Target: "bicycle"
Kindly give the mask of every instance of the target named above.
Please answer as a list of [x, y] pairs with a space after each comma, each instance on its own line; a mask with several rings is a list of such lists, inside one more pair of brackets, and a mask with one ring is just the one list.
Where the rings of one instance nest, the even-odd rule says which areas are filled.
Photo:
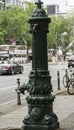
[[65, 71], [65, 75], [63, 77], [63, 83], [64, 87], [67, 87], [68, 85], [68, 83], [70, 80], [67, 69]]
[[70, 77], [71, 80], [74, 79], [74, 68], [73, 70], [69, 70], [73, 72], [72, 73]]
[[72, 81], [68, 82], [67, 91], [69, 95], [74, 95], [74, 80], [70, 80]]
[[66, 86], [68, 94], [73, 95], [74, 95], [74, 70], [70, 76], [69, 75], [67, 69], [65, 71], [65, 75], [63, 77], [63, 84], [65, 88]]
[[[74, 69], [71, 75], [69, 77], [68, 71], [69, 70], [65, 69], [65, 75], [63, 77], [63, 83], [64, 87], [67, 87], [69, 81], [74, 79]], [[71, 69], [70, 71], [72, 71]]]

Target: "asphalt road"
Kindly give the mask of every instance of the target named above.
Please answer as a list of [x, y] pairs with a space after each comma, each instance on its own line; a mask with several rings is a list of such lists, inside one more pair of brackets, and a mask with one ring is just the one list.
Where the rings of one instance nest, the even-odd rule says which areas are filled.
[[30, 64], [26, 64], [25, 66], [24, 64], [24, 70], [23, 74], [9, 75], [0, 75], [0, 105], [2, 105], [12, 101], [16, 99], [17, 99], [17, 95], [15, 90], [17, 87], [17, 78], [20, 78], [20, 82], [22, 85], [25, 81], [26, 84], [28, 81], [28, 77], [31, 69], [31, 65]]
[[[28, 81], [29, 77], [28, 77], [31, 70], [31, 64], [25, 64], [24, 66], [24, 70], [23, 74], [9, 75], [0, 75], [0, 105], [2, 105], [12, 101], [16, 99], [17, 99], [17, 95], [15, 91], [15, 90], [17, 87], [17, 78], [21, 78], [20, 79], [21, 84], [29, 82]], [[53, 88], [54, 91], [58, 89], [57, 78], [57, 71], [59, 71], [60, 77], [60, 88], [62, 89], [63, 87], [62, 80], [64, 73], [64, 69], [68, 68], [67, 67], [67, 63], [63, 63], [65, 62], [61, 63], [56, 64], [58, 65], [54, 64], [49, 64], [48, 66], [49, 72], [50, 70], [51, 80]]]

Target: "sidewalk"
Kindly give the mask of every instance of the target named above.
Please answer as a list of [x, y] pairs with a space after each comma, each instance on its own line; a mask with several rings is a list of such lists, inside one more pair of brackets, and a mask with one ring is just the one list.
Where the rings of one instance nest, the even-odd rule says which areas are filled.
[[[73, 96], [66, 94], [60, 93], [62, 92], [58, 90], [58, 91], [52, 94], [57, 95], [54, 97], [56, 97], [53, 103], [53, 112], [57, 115], [59, 123], [60, 123], [60, 129], [58, 130], [74, 130], [74, 94]], [[13, 111], [9, 113], [4, 115], [0, 115], [0, 130], [20, 130], [23, 123], [24, 122], [22, 122], [25, 116], [26, 114], [27, 116], [27, 111], [28, 111], [26, 102], [25, 102], [25, 98], [24, 100], [25, 104], [24, 102], [24, 106], [23, 104], [19, 106], [16, 107], [18, 108]]]

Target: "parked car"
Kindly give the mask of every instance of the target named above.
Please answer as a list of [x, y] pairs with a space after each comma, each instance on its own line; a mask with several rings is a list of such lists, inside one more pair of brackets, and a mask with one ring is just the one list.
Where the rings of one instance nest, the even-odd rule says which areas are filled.
[[68, 61], [68, 68], [73, 67], [74, 67], [74, 55], [70, 56], [70, 57]]
[[13, 74], [11, 75], [19, 73], [23, 73], [24, 68], [22, 68], [24, 67], [19, 64], [15, 62], [11, 62], [9, 61], [6, 63], [7, 62], [0, 64], [0, 74]]

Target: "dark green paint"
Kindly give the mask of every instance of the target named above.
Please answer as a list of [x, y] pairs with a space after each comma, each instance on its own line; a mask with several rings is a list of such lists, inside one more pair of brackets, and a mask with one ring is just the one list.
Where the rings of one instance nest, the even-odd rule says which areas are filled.
[[53, 104], [52, 106], [55, 97], [51, 95], [52, 90], [51, 77], [49, 74], [48, 67], [47, 46], [47, 42], [48, 24], [50, 23], [50, 19], [46, 14], [46, 13], [42, 8], [42, 2], [39, 0], [36, 2], [37, 6], [36, 10], [33, 13], [30, 19], [29, 18], [30, 29], [30, 33], [32, 33], [32, 71], [30, 72], [29, 79], [28, 83], [25, 85], [24, 83], [19, 89], [23, 94], [26, 89], [29, 93], [29, 97], [28, 95], [26, 98], [28, 105], [28, 115], [24, 118], [23, 122], [24, 124], [22, 128], [24, 130], [41, 130], [39, 129], [46, 130], [54, 130], [58, 128], [59, 126], [58, 120], [56, 115], [53, 112]]

